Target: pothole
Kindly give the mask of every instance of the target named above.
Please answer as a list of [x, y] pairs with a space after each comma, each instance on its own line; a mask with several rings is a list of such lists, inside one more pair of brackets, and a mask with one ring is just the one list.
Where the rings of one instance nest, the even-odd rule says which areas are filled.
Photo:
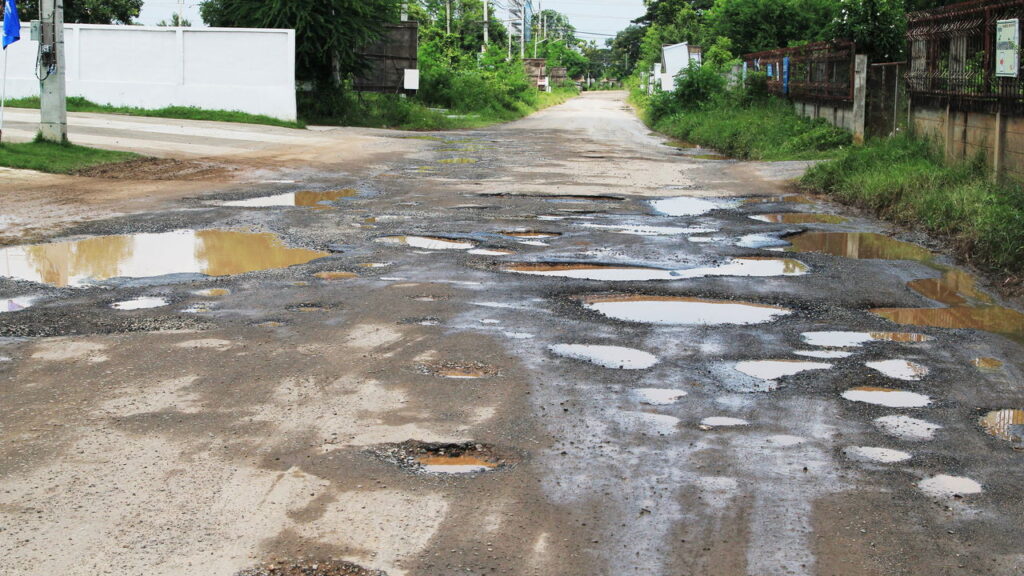
[[790, 314], [790, 310], [778, 306], [741, 302], [680, 297], [633, 295], [603, 295], [585, 297], [581, 299], [585, 306], [610, 318], [624, 321], [663, 325], [749, 325], [769, 322]]
[[844, 455], [848, 458], [855, 461], [886, 464], [902, 462], [910, 459], [912, 455], [906, 452], [898, 450], [880, 447], [850, 446], [843, 450]]
[[33, 297], [27, 297], [0, 298], [0, 313], [14, 312], [26, 309], [32, 306], [37, 298]]
[[199, 274], [209, 276], [228, 276], [263, 270], [285, 268], [328, 256], [328, 252], [286, 247], [276, 234], [218, 230], [180, 230], [164, 233], [92, 237], [74, 241], [12, 247], [0, 249], [0, 275], [59, 287], [88, 285], [115, 278], [148, 278], [172, 275]]
[[320, 279], [330, 281], [352, 279], [360, 277], [355, 273], [347, 271], [322, 271], [313, 275]]
[[602, 281], [669, 281], [721, 276], [748, 277], [793, 276], [806, 274], [808, 267], [798, 260], [750, 257], [733, 259], [720, 266], [673, 270], [649, 267], [606, 264], [576, 263], [518, 263], [505, 266], [503, 271], [531, 275]]
[[647, 369], [657, 364], [659, 360], [655, 355], [638, 349], [616, 346], [571, 344], [557, 344], [549, 347], [550, 352], [564, 357], [587, 362], [603, 367], [612, 369], [635, 370]]
[[796, 375], [806, 371], [831, 369], [834, 365], [825, 363], [808, 362], [796, 360], [760, 360], [756, 361], [746, 361], [738, 362], [735, 366], [735, 370], [752, 377], [764, 380], [776, 380], [784, 377]]
[[802, 339], [807, 345], [829, 348], [839, 348], [860, 347], [867, 343], [881, 341], [901, 343], [919, 343], [934, 340], [933, 337], [921, 334], [897, 332], [859, 332], [837, 331], [825, 331], [821, 332], [806, 332], [800, 335]]
[[334, 560], [304, 560], [300, 561], [273, 561], [257, 567], [251, 568], [239, 572], [234, 576], [388, 576], [385, 572], [377, 570], [371, 570], [350, 562]]
[[436, 376], [453, 379], [481, 379], [496, 376], [499, 372], [498, 368], [494, 366], [477, 362], [462, 362], [447, 361], [437, 363], [427, 364], [423, 365], [423, 372]]
[[378, 238], [376, 241], [381, 243], [395, 245], [401, 245], [428, 250], [468, 250], [473, 248], [477, 245], [471, 241], [439, 237], [417, 236], [389, 236]]
[[692, 197], [677, 197], [650, 201], [652, 206], [656, 212], [669, 216], [696, 216], [705, 214], [716, 210], [734, 208], [738, 206], [739, 202], [735, 200], [719, 199], [708, 199]]
[[867, 367], [877, 371], [888, 377], [901, 380], [910, 381], [918, 381], [922, 379], [929, 373], [929, 369], [922, 365], [903, 359], [890, 360], [871, 362], [866, 363]]
[[855, 259], [909, 260], [921, 262], [930, 262], [933, 258], [932, 253], [924, 247], [892, 238], [881, 234], [857, 232], [828, 232], [812, 231], [785, 238], [791, 244], [790, 251], [799, 252], [814, 252]]
[[435, 474], [472, 474], [491, 471], [513, 465], [516, 461], [511, 456], [500, 452], [490, 445], [475, 443], [428, 443], [411, 440], [400, 444], [382, 446], [374, 449], [374, 454], [386, 461], [415, 472]]
[[751, 197], [743, 200], [743, 204], [760, 204], [789, 203], [814, 204], [815, 200], [807, 196], [792, 194], [794, 195], [780, 195], [760, 197]]
[[748, 420], [732, 417], [725, 417], [720, 416], [716, 417], [707, 417], [701, 420], [700, 424], [702, 428], [706, 428], [708, 429], [722, 427], [739, 427], [748, 426], [749, 424]]
[[1020, 445], [1024, 443], [1024, 410], [1018, 409], [1003, 409], [989, 412], [980, 419], [979, 424], [986, 433], [994, 437]]
[[914, 441], [929, 441], [933, 439], [936, 431], [942, 428], [941, 426], [927, 421], [900, 415], [890, 415], [877, 418], [874, 421], [875, 426], [884, 433], [897, 438]]
[[515, 254], [515, 251], [505, 249], [485, 248], [475, 249], [468, 251], [469, 254], [485, 256], [502, 256], [511, 255]]
[[474, 164], [480, 161], [473, 158], [450, 158], [448, 159], [444, 159], [439, 161], [440, 164], [450, 165], [461, 164]]
[[847, 222], [847, 219], [840, 216], [831, 214], [809, 213], [775, 213], [771, 214], [762, 214], [750, 216], [752, 219], [767, 223], [780, 224], [808, 224], [812, 223], [839, 224]]
[[211, 288], [207, 289], [204, 289], [193, 291], [192, 294], [202, 297], [221, 297], [226, 296], [231, 294], [230, 289], [224, 288]]
[[653, 406], [660, 406], [671, 405], [676, 403], [689, 393], [681, 390], [652, 388], [633, 389], [633, 394], [640, 403]]
[[979, 357], [972, 360], [972, 365], [982, 371], [989, 372], [995, 372], [999, 370], [1003, 367], [1004, 363], [996, 358], [988, 357]]
[[870, 404], [894, 408], [919, 408], [927, 406], [931, 403], [931, 399], [925, 395], [907, 391], [876, 387], [855, 387], [842, 393], [842, 397], [850, 401]]
[[699, 234], [707, 234], [717, 232], [717, 229], [702, 227], [682, 227], [656, 226], [625, 224], [619, 225], [586, 223], [580, 223], [579, 226], [585, 228], [608, 231], [612, 233], [642, 236], [665, 236]]
[[111, 304], [111, 308], [118, 310], [126, 311], [157, 308], [167, 306], [168, 300], [162, 297], [140, 297], [132, 299], [118, 302]]
[[253, 198], [242, 200], [219, 202], [221, 206], [234, 207], [260, 208], [269, 207], [307, 207], [317, 209], [329, 209], [333, 207], [328, 204], [342, 198], [358, 196], [358, 191], [353, 189], [343, 189], [328, 191], [301, 191]]
[[504, 231], [500, 232], [501, 235], [519, 239], [549, 239], [561, 237], [563, 235], [558, 232], [527, 230], [513, 230], [509, 231]]
[[926, 479], [918, 483], [918, 487], [925, 493], [930, 496], [940, 498], [959, 498], [970, 495], [981, 493], [983, 490], [981, 484], [969, 478], [946, 475], [939, 475]]
[[855, 354], [852, 352], [836, 350], [797, 350], [793, 353], [799, 356], [822, 359], [842, 359], [850, 357]]

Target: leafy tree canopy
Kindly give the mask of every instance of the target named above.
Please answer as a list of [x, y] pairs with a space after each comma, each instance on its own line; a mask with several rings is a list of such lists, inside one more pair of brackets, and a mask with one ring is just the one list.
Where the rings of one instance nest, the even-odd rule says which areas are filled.
[[[144, 0], [64, 0], [64, 22], [69, 23], [98, 24], [130, 24], [139, 16]], [[39, 0], [17, 0], [20, 18], [24, 20], [38, 19], [39, 9]]]

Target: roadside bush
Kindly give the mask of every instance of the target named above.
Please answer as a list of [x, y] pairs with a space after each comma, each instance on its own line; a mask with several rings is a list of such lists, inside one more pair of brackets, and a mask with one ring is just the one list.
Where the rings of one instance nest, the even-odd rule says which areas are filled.
[[676, 78], [674, 96], [683, 108], [693, 108], [702, 106], [725, 94], [726, 90], [726, 79], [716, 67], [709, 65], [699, 65], [691, 63], [685, 73]]

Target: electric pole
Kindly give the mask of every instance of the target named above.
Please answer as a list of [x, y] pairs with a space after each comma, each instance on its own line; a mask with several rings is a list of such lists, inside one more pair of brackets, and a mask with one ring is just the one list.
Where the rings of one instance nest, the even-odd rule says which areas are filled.
[[487, 48], [489, 44], [489, 25], [490, 21], [489, 10], [489, 4], [490, 0], [484, 0], [483, 6], [484, 12], [484, 24], [483, 33], [484, 43], [483, 52], [486, 52]]
[[534, 52], [533, 57], [536, 59], [538, 55], [538, 49], [539, 39], [541, 27], [540, 22], [543, 18], [543, 14], [542, 1], [540, 1], [538, 5], [539, 15], [537, 22], [538, 29], [534, 31]]
[[520, 53], [521, 59], [525, 59], [526, 51], [527, 13], [527, 4], [524, 4], [522, 12], [522, 25], [520, 43]]
[[38, 77], [40, 81], [40, 108], [41, 112], [40, 133], [44, 140], [61, 143], [67, 141], [67, 128], [64, 44], [63, 6], [65, 0], [40, 0], [40, 23], [41, 32]]
[[451, 0], [446, 0], [446, 33], [450, 35], [451, 33]]

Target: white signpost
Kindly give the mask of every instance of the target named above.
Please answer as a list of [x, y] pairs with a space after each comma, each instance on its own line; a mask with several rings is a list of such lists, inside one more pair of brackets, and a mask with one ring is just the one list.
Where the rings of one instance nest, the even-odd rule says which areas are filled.
[[996, 32], [996, 76], [1016, 78], [1019, 76], [1020, 64], [1019, 58], [1020, 50], [1020, 23], [1019, 19], [997, 21]]

